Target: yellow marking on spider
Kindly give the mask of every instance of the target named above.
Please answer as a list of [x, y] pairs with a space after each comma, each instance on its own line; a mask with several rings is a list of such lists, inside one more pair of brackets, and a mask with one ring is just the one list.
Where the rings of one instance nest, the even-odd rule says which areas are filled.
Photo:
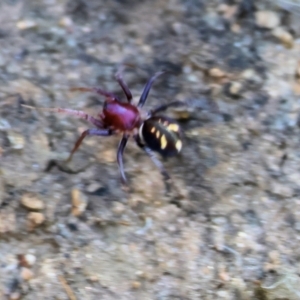
[[155, 133], [156, 129], [157, 128], [153, 127], [151, 129], [151, 133]]
[[159, 129], [156, 133], [156, 138], [159, 138], [160, 136], [160, 134]]
[[181, 140], [178, 140], [175, 145], [175, 149], [176, 148], [179, 153], [182, 148], [182, 144]]
[[162, 150], [166, 148], [167, 144], [167, 140], [165, 135], [162, 135], [161, 139], [160, 140], [161, 144], [161, 148]]
[[176, 132], [180, 131], [179, 130], [179, 126], [178, 125], [173, 123], [174, 124], [170, 124], [167, 126], [168, 130]]

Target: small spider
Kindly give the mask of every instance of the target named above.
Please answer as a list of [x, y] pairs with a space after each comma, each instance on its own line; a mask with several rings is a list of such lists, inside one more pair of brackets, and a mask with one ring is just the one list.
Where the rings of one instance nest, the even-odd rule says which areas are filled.
[[31, 106], [23, 105], [25, 107], [32, 109], [44, 109], [59, 113], [62, 113], [79, 117], [84, 119], [93, 124], [96, 128], [85, 130], [76, 142], [71, 152], [67, 161], [71, 160], [73, 155], [79, 147], [86, 136], [110, 136], [118, 133], [122, 133], [122, 138], [119, 144], [117, 152], [117, 160], [121, 176], [122, 183], [126, 185], [127, 181], [124, 171], [123, 162], [123, 153], [130, 135], [132, 136], [138, 146], [148, 154], [154, 163], [159, 169], [165, 180], [171, 179], [160, 161], [158, 160], [153, 151], [160, 153], [163, 157], [175, 155], [179, 153], [182, 147], [181, 133], [179, 125], [173, 120], [167, 117], [156, 115], [172, 106], [176, 107], [184, 104], [180, 101], [174, 101], [168, 104], [158, 106], [144, 114], [141, 110], [145, 103], [154, 80], [159, 76], [166, 72], [158, 72], [148, 80], [137, 105], [132, 104], [132, 94], [122, 76], [123, 67], [114, 75], [126, 96], [128, 102], [121, 102], [117, 96], [111, 93], [96, 87], [80, 87], [72, 88], [73, 91], [93, 92], [106, 97], [102, 111], [96, 118], [81, 111], [63, 108], [36, 108]]

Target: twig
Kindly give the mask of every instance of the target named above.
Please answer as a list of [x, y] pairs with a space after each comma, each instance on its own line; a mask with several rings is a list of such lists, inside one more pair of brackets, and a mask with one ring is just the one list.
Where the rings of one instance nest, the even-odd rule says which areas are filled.
[[64, 289], [70, 300], [77, 300], [77, 299], [73, 291], [69, 285], [66, 280], [63, 276], [59, 276], [59, 279]]

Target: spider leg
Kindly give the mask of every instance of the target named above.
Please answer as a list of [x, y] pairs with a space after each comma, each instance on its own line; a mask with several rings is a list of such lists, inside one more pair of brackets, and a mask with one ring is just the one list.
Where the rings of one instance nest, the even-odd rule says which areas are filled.
[[132, 94], [128, 87], [123, 78], [122, 73], [124, 69], [124, 65], [121, 65], [115, 75], [115, 77], [121, 87], [127, 98], [127, 100], [130, 104], [132, 99]]
[[157, 158], [155, 154], [150, 148], [146, 146], [141, 143], [138, 136], [136, 136], [134, 137], [137, 144], [151, 159], [156, 166], [160, 171], [160, 172], [164, 178], [164, 179], [166, 182], [170, 180], [171, 179], [170, 176], [159, 159]]
[[142, 108], [146, 101], [151, 88], [153, 83], [157, 77], [165, 73], [166, 72], [162, 71], [154, 74], [148, 81], [145, 86], [139, 101], [137, 107], [138, 107]]
[[83, 140], [86, 136], [109, 136], [113, 134], [113, 133], [111, 130], [107, 129], [88, 129], [83, 132], [76, 142], [67, 160], [67, 162], [71, 161], [72, 158], [74, 153], [75, 153], [80, 146]]
[[167, 104], [161, 105], [157, 107], [152, 110], [149, 111], [149, 116], [151, 116], [155, 115], [155, 114], [166, 110], [170, 107], [177, 107], [186, 105], [187, 104], [181, 101], [177, 100]]
[[117, 160], [121, 176], [121, 180], [123, 184], [126, 184], [127, 181], [126, 176], [124, 171], [123, 160], [123, 153], [127, 143], [129, 136], [125, 134], [124, 134], [119, 144], [117, 152]]
[[103, 126], [102, 121], [95, 118], [82, 111], [75, 110], [63, 108], [46, 108], [34, 107], [26, 105], [21, 105], [24, 107], [31, 109], [46, 111], [56, 112], [57, 113], [61, 113], [78, 117], [86, 120], [95, 126], [99, 128], [102, 128]]
[[100, 88], [94, 87], [74, 87], [69, 90], [73, 91], [86, 92], [91, 92], [96, 93], [98, 94], [114, 100], [119, 100], [117, 96], [110, 92], [104, 90]]

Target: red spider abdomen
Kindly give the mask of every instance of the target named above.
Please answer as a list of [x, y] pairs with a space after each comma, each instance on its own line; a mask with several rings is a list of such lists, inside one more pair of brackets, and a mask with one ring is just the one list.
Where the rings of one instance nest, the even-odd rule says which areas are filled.
[[139, 111], [136, 106], [129, 103], [124, 103], [114, 100], [108, 101], [104, 105], [102, 117], [103, 122], [105, 126], [117, 130], [125, 131], [129, 131], [139, 126], [140, 122], [140, 115]]

